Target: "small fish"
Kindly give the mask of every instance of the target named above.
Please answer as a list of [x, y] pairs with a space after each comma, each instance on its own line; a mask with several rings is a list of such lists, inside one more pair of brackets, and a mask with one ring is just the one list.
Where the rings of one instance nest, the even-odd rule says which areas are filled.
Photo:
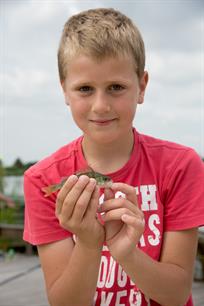
[[[89, 177], [90, 178], [94, 178], [96, 181], [98, 186], [102, 188], [110, 188], [112, 184], [112, 181], [110, 177], [102, 174], [98, 172], [92, 171], [94, 170], [91, 170], [87, 171], [83, 171], [77, 172], [74, 174], [78, 177], [85, 175]], [[41, 188], [41, 190], [46, 194], [43, 196], [47, 197], [51, 195], [53, 193], [61, 189], [62, 187], [65, 183], [68, 178], [68, 177], [64, 178], [63, 178], [60, 183], [47, 186]]]

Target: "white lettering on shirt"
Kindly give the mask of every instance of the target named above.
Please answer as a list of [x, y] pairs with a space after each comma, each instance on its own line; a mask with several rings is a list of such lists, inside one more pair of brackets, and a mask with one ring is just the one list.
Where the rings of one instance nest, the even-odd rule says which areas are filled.
[[113, 296], [113, 292], [109, 292], [107, 293], [103, 291], [101, 293], [101, 306], [109, 306], [111, 302]]
[[141, 193], [142, 201], [141, 207], [142, 211], [156, 210], [158, 209], [158, 205], [156, 199], [156, 185], [141, 185], [140, 188]]
[[130, 295], [129, 300], [130, 306], [141, 306], [142, 304], [142, 295], [140, 291], [139, 290], [135, 290], [133, 287], [130, 291]]
[[103, 288], [105, 284], [107, 276], [107, 270], [108, 262], [106, 257], [104, 256], [102, 256], [101, 259], [100, 267], [99, 271], [99, 275], [97, 287], [99, 288]]
[[108, 268], [107, 275], [107, 279], [105, 285], [106, 288], [111, 288], [113, 286], [115, 278], [115, 268], [116, 264], [115, 260], [111, 257], [110, 256], [109, 270]]
[[121, 266], [119, 266], [118, 271], [118, 278], [117, 282], [118, 280], [118, 285], [123, 288], [123, 286], [124, 288], [127, 282], [127, 275], [124, 270], [123, 270]]
[[120, 191], [117, 191], [115, 194], [115, 198], [121, 198], [119, 197], [125, 198], [126, 197], [124, 193]]
[[160, 220], [158, 215], [156, 214], [152, 214], [149, 218], [149, 222], [148, 222], [150, 230], [154, 233], [154, 237], [153, 235], [148, 235], [148, 240], [150, 244], [150, 245], [155, 246], [159, 244], [160, 242], [160, 233], [159, 229], [155, 226], [155, 222], [156, 224], [160, 224]]
[[117, 292], [116, 301], [116, 305], [119, 306], [125, 306], [124, 302], [122, 305], [121, 302], [121, 297], [127, 296], [127, 290], [125, 290]]

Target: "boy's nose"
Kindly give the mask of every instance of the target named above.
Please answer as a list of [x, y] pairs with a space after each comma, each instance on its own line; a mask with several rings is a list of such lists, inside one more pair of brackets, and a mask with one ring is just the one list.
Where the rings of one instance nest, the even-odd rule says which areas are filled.
[[98, 93], [93, 99], [92, 110], [93, 112], [101, 114], [99, 113], [106, 113], [110, 111], [110, 105], [108, 97], [104, 94], [102, 93]]

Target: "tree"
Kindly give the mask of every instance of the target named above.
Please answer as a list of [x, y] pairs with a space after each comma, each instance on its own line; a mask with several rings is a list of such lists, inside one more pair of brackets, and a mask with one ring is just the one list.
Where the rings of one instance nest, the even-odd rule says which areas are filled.
[[13, 166], [15, 168], [19, 168], [20, 169], [24, 167], [24, 165], [20, 158], [17, 158], [14, 163]]

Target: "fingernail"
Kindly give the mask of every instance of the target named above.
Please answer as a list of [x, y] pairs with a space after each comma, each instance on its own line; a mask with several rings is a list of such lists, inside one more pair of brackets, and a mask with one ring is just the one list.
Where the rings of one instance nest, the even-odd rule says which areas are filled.
[[121, 220], [125, 222], [126, 221], [128, 217], [127, 214], [123, 214], [121, 217]]
[[76, 175], [73, 174], [69, 176], [69, 179], [73, 179], [76, 178], [74, 179], [78, 178]]
[[100, 204], [97, 209], [97, 213], [98, 211], [100, 213], [102, 210], [101, 204]]
[[94, 178], [90, 178], [90, 182], [94, 184], [95, 186], [96, 184], [96, 180]]

